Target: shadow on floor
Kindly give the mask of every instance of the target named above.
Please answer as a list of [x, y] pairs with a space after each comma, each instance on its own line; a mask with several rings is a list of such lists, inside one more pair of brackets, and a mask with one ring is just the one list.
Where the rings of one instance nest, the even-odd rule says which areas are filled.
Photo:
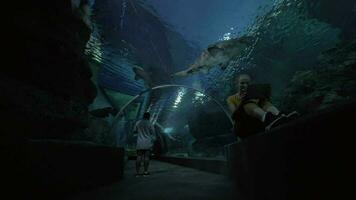
[[168, 200], [177, 200], [182, 199], [187, 200], [192, 199], [196, 200], [200, 199], [209, 200], [215, 200], [222, 199], [226, 200], [233, 199], [237, 199], [238, 196], [235, 189], [233, 182], [226, 177], [221, 175], [210, 173], [157, 161], [151, 161], [150, 170], [151, 175], [147, 177], [135, 177], [135, 161], [130, 161], [126, 164], [125, 171], [123, 180], [112, 185], [100, 188], [99, 189], [81, 193], [69, 198], [72, 200], [79, 200], [83, 199], [88, 200], [94, 199], [107, 200], [115, 199], [116, 200], [143, 200], [157, 199]]

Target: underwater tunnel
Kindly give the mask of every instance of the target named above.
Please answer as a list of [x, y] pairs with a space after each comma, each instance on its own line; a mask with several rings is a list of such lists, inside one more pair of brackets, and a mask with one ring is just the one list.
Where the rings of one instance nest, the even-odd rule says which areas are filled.
[[[356, 70], [356, 2], [352, 0], [220, 0], [192, 0], [188, 1], [160, 0], [54, 0], [50, 2], [43, 0], [30, 0], [22, 2], [7, 2], [2, 5], [6, 11], [3, 35], [4, 61], [11, 61], [0, 68], [0, 150], [2, 154], [1, 173], [4, 196], [8, 193], [12, 199], [150, 199], [239, 199], [243, 200], [290, 199], [344, 199], [354, 196], [353, 179], [355, 158]], [[151, 114], [149, 124], [153, 126], [158, 138], [153, 145], [149, 167], [150, 175], [136, 177], [136, 159], [142, 151], [137, 151], [138, 134], [133, 131], [136, 123], [141, 120], [147, 111]], [[237, 115], [230, 115], [239, 109], [245, 111], [252, 123], [246, 123]], [[242, 136], [241, 123], [256, 131]], [[250, 86], [264, 88], [262, 92], [253, 93]], [[255, 96], [246, 108], [244, 98]], [[275, 120], [279, 121], [270, 129], [264, 129]], [[289, 115], [293, 111], [298, 111], [298, 116]]]
[[[199, 90], [188, 86], [187, 85], [160, 85], [146, 90], [135, 96], [120, 109], [113, 120], [112, 131], [116, 131], [117, 137], [119, 146], [124, 146], [126, 150], [135, 151], [135, 143], [136, 139], [133, 135], [132, 130], [132, 120], [130, 125], [130, 118], [125, 115], [125, 111], [132, 109], [129, 107], [138, 102], [140, 103], [134, 121], [141, 118], [143, 113], [142, 110], [147, 111], [152, 114], [151, 122], [157, 126], [157, 130], [159, 137], [159, 148], [165, 153], [171, 155], [180, 155], [186, 157], [190, 156], [211, 157], [217, 157], [224, 158], [223, 149], [224, 145], [234, 142], [235, 138], [231, 135], [230, 130], [232, 127], [232, 122], [230, 116], [223, 106], [215, 99]], [[150, 102], [146, 105], [141, 105], [146, 102], [145, 97]], [[126, 129], [123, 127], [130, 127], [131, 129]], [[193, 146], [196, 150], [195, 152]]]

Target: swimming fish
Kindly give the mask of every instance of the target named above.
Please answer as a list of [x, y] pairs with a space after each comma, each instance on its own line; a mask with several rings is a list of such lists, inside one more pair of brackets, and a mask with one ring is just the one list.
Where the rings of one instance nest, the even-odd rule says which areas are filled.
[[135, 75], [134, 79], [136, 80], [140, 80], [140, 79], [144, 80], [145, 83], [150, 87], [154, 86], [153, 85], [153, 83], [151, 77], [143, 68], [136, 65], [132, 68], [132, 69], [135, 74]]
[[229, 65], [230, 61], [235, 60], [243, 55], [246, 50], [247, 50], [249, 46], [253, 45], [255, 38], [251, 36], [242, 36], [244, 37], [230, 39], [230, 40], [221, 41], [209, 46], [201, 54], [195, 61], [194, 63], [190, 65], [188, 69], [176, 73], [170, 76], [173, 77], [183, 77], [201, 70], [206, 71], [213, 67], [218, 66], [222, 69], [225, 69]]
[[80, 19], [90, 28], [92, 27], [91, 14], [92, 16], [92, 10], [91, 6], [94, 4], [93, 0], [71, 0], [71, 5], [74, 15]]

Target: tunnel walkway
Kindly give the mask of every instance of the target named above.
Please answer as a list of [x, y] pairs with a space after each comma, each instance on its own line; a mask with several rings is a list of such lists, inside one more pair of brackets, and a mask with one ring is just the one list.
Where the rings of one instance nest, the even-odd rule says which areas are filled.
[[222, 199], [226, 200], [233, 199], [237, 199], [236, 190], [231, 180], [224, 176], [175, 165], [153, 160], [150, 166], [150, 172], [152, 174], [148, 177], [135, 177], [135, 162], [133, 161], [126, 162], [124, 178], [121, 180], [109, 186], [105, 186], [94, 190], [80, 193], [68, 198], [71, 200], [90, 200], [94, 199], [107, 200], [154, 200], [158, 199], [165, 200], [191, 200], [196, 200], [200, 199], [209, 200], [215, 200]]

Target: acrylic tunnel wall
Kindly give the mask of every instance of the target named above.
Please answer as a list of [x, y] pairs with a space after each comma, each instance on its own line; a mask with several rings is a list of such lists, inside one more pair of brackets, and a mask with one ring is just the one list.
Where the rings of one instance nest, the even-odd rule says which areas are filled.
[[157, 156], [161, 155], [182, 157], [195, 158], [202, 158], [225, 159], [224, 152], [224, 145], [234, 142], [236, 138], [231, 132], [232, 124], [230, 120], [229, 115], [223, 106], [212, 97], [207, 95], [202, 92], [192, 88], [178, 85], [167, 85], [155, 87], [142, 93], [135, 97], [123, 107], [117, 114], [113, 124], [112, 130], [117, 137], [117, 145], [125, 148], [129, 156], [135, 156], [137, 135], [133, 134], [133, 128], [136, 121], [142, 118], [143, 113], [147, 111], [151, 114], [150, 120], [154, 127], [158, 136], [153, 149], [153, 154]]

